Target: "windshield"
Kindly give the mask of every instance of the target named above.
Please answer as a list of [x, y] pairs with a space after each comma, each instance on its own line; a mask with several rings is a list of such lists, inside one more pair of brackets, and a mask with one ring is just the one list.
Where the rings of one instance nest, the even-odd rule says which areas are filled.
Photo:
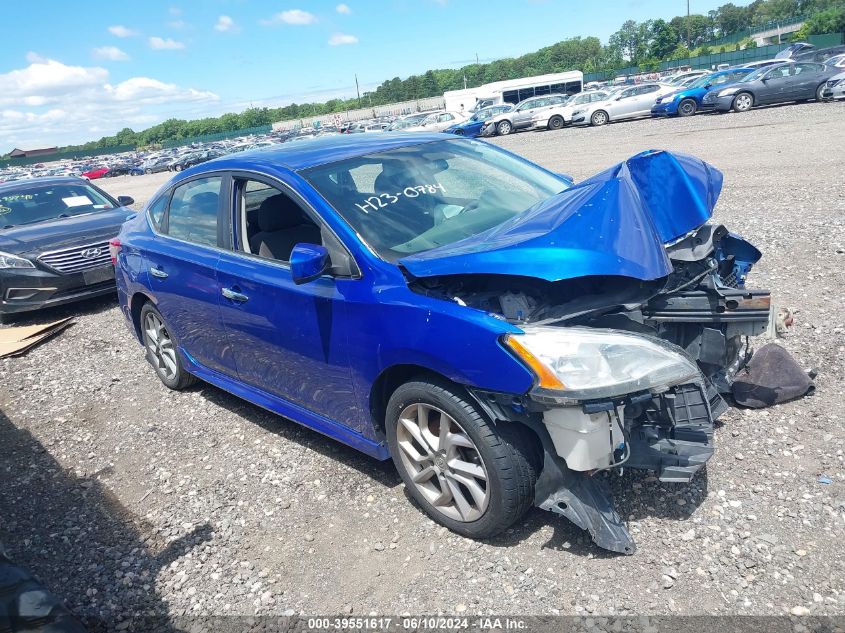
[[379, 256], [391, 263], [406, 256], [455, 242], [482, 232], [506, 221], [567, 188], [567, 184], [558, 177], [486, 143], [473, 141], [444, 140], [395, 149], [303, 170], [302, 174]]
[[15, 190], [0, 193], [0, 226], [7, 228], [18, 225], [36, 223], [64, 217], [69, 217], [118, 207], [117, 202], [88, 185], [69, 183], [47, 185], [32, 185]]
[[763, 75], [770, 70], [771, 70], [772, 66], [764, 66], [755, 70], [738, 81], [741, 82], [752, 82], [757, 80]]
[[712, 80], [714, 76], [712, 75], [703, 75], [691, 83], [688, 87], [691, 88], [701, 88], [707, 86]]

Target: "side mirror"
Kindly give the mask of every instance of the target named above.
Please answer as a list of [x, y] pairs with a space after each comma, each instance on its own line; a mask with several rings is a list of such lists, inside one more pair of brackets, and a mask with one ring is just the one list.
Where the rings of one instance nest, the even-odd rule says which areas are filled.
[[134, 204], [134, 200], [135, 199], [130, 196], [119, 196], [117, 200], [120, 205], [125, 207]]
[[712, 86], [712, 84], [710, 83], [706, 83], [704, 87], [706, 89], [710, 89]]
[[620, 96], [616, 98], [615, 101], [619, 101], [623, 99], [623, 96]]
[[300, 285], [315, 280], [327, 271], [329, 267], [329, 253], [323, 246], [311, 244], [302, 243], [294, 246], [291, 252], [290, 259], [291, 271], [293, 280], [296, 285]]

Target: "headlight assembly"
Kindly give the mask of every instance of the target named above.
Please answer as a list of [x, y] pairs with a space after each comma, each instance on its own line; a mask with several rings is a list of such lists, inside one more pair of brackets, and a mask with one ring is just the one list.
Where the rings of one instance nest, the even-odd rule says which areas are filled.
[[11, 254], [0, 252], [0, 269], [9, 269], [36, 268], [30, 260]]
[[537, 388], [546, 395], [576, 400], [585, 400], [611, 398], [646, 390], [663, 390], [671, 386], [699, 380], [701, 375], [695, 363], [686, 356], [681, 349], [660, 339], [622, 331], [590, 328], [526, 327], [523, 334], [508, 334], [504, 340], [506, 346], [531, 369], [537, 378]]

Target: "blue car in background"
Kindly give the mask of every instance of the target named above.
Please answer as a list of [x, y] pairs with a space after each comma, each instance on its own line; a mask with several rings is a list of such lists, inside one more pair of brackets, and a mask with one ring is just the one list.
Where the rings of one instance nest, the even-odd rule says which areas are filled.
[[702, 106], [702, 102], [705, 95], [711, 89], [736, 82], [752, 72], [753, 68], [734, 68], [708, 74], [701, 77], [689, 86], [658, 98], [651, 110], [652, 116], [679, 116], [684, 117], [694, 115]]
[[479, 110], [468, 119], [460, 123], [454, 125], [444, 130], [444, 132], [474, 138], [480, 135], [480, 131], [485, 121], [495, 115], [511, 111], [515, 107], [511, 104], [504, 104], [500, 105], [490, 106]]
[[745, 277], [761, 255], [752, 245], [709, 220], [722, 186], [722, 173], [697, 158], [660, 151], [646, 151], [578, 184], [489, 143], [439, 134], [382, 134], [327, 137], [219, 158], [179, 173], [110, 242], [122, 312], [160, 381], [177, 391], [200, 379], [396, 466], [408, 493], [431, 518], [465, 537], [487, 538], [504, 531], [535, 505], [569, 518], [604, 548], [631, 555], [636, 545], [595, 473], [621, 467], [654, 470], [662, 482], [689, 482], [713, 454], [713, 421], [728, 408], [721, 396], [744, 355], [743, 339], [767, 330], [770, 296], [745, 287]]

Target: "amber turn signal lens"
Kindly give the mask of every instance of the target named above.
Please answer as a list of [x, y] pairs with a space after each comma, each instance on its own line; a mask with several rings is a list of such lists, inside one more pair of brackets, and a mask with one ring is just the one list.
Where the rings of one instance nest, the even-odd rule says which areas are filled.
[[539, 381], [537, 386], [542, 388], [558, 390], [565, 389], [565, 385], [560, 380], [552, 371], [537, 358], [518, 340], [518, 336], [506, 335], [504, 339], [505, 344], [532, 370], [537, 377]]

